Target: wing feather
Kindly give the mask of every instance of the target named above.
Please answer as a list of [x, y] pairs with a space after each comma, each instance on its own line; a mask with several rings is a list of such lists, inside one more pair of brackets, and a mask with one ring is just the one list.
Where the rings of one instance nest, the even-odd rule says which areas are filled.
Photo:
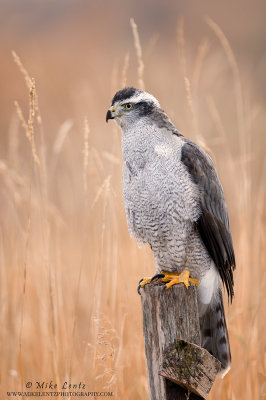
[[215, 264], [220, 274], [222, 280], [226, 288], [228, 295], [232, 301], [234, 290], [233, 271], [235, 268], [235, 259], [233, 246], [229, 223], [229, 219], [222, 187], [220, 183], [213, 163], [210, 157], [194, 143], [190, 141], [186, 141], [182, 148], [182, 155], [181, 160], [186, 166], [193, 182], [199, 187], [201, 214], [196, 223], [196, 226], [203, 242]]

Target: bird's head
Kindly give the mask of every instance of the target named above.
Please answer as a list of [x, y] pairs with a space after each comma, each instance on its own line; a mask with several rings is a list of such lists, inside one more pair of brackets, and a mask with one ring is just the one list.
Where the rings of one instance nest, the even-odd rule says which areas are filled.
[[131, 87], [126, 87], [126, 88], [119, 90], [112, 99], [111, 106], [107, 112], [106, 117], [106, 123], [110, 119], [114, 119], [121, 128], [125, 128], [130, 125], [134, 124], [139, 118], [147, 116], [153, 112], [155, 108], [159, 108], [160, 107], [159, 103], [155, 97], [148, 93]]

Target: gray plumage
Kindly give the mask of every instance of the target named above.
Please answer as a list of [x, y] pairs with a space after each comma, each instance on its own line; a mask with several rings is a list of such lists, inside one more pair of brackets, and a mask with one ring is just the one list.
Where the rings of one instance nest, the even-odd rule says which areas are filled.
[[134, 88], [125, 88], [115, 94], [105, 120], [114, 118], [122, 130], [123, 180], [123, 195], [129, 230], [139, 243], [148, 243], [153, 251], [157, 274], [162, 271], [179, 272], [186, 268], [190, 271], [193, 278], [199, 279], [198, 296], [202, 344], [205, 348], [221, 361], [224, 371], [229, 368], [231, 358], [222, 298], [221, 281], [224, 283], [231, 300], [233, 296], [233, 272], [235, 261], [227, 211], [223, 191], [211, 158], [198, 146], [184, 137], [176, 128], [161, 108], [158, 102], [152, 95]]

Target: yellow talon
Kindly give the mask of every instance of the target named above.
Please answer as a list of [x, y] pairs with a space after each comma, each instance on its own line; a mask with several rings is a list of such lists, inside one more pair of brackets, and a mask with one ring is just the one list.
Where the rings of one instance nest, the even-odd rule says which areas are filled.
[[180, 274], [178, 273], [173, 273], [163, 272], [161, 273], [165, 275], [161, 280], [164, 282], [166, 282], [166, 289], [168, 289], [172, 286], [179, 283], [184, 283], [187, 289], [190, 285], [190, 281], [191, 282], [198, 286], [200, 283], [198, 279], [190, 278], [190, 273], [189, 271], [185, 269]]
[[150, 283], [152, 278], [143, 278], [140, 283], [139, 285], [141, 289], [142, 288], [147, 284]]
[[143, 288], [152, 281], [152, 278], [144, 278], [140, 280], [139, 283], [137, 290], [137, 291], [140, 295], [140, 289]]

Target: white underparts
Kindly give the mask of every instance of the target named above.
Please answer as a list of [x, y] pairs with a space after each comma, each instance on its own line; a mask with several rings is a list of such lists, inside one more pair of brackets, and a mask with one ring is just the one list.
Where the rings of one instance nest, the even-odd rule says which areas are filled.
[[157, 154], [165, 157], [169, 157], [169, 156], [172, 152], [172, 148], [167, 144], [156, 144], [154, 148], [155, 153], [157, 153]]
[[221, 370], [218, 374], [219, 377], [223, 379], [229, 371], [231, 368], [231, 364], [229, 364], [226, 368]]
[[198, 288], [199, 292], [200, 299], [203, 304], [208, 304], [212, 301], [213, 297], [214, 296], [218, 293], [218, 289], [220, 284], [220, 278], [219, 273], [213, 262], [212, 262], [210, 267], [201, 278], [200, 283], [199, 290]]

